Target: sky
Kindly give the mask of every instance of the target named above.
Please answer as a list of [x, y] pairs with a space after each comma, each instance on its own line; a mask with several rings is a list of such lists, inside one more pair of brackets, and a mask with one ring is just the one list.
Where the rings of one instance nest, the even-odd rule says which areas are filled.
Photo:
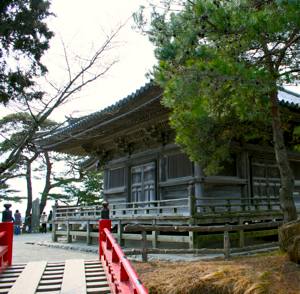
[[[114, 42], [114, 48], [105, 56], [106, 60], [119, 60], [107, 74], [82, 91], [70, 102], [55, 110], [51, 118], [62, 123], [68, 116], [77, 117], [100, 110], [127, 96], [142, 86], [147, 82], [146, 75], [155, 63], [153, 48], [147, 37], [131, 27], [134, 25], [132, 14], [137, 11], [140, 5], [147, 4], [147, 1], [139, 0], [52, 0], [51, 10], [56, 15], [47, 20], [49, 28], [55, 33], [55, 37], [51, 40], [50, 48], [43, 58], [43, 63], [47, 66], [49, 73], [47, 79], [57, 85], [63, 85], [67, 79], [66, 65], [64, 53], [65, 46], [71, 67], [75, 71], [77, 67], [76, 55], [87, 59], [103, 42], [105, 37], [123, 23], [123, 26]], [[21, 191], [20, 195], [24, 195], [25, 187], [25, 180], [18, 180], [13, 182], [13, 187]], [[43, 184], [40, 180], [34, 180], [34, 199], [38, 196]], [[24, 202], [19, 204], [13, 204], [12, 210], [19, 209], [24, 216], [26, 206]], [[15, 111], [15, 108], [1, 108], [0, 115], [4, 115], [8, 112]], [[47, 214], [51, 207], [51, 202], [46, 209]]]
[[[121, 24], [125, 24], [114, 43], [115, 48], [111, 50], [110, 54], [104, 57], [108, 60], [117, 59], [117, 62], [104, 78], [99, 79], [78, 95], [75, 100], [55, 111], [53, 118], [57, 120], [64, 120], [66, 115], [79, 116], [99, 110], [126, 96], [140, 87], [147, 81], [145, 74], [150, 71], [155, 62], [152, 46], [147, 37], [131, 27], [135, 24], [131, 16], [146, 1], [136, 0], [125, 1], [123, 0], [112, 0], [108, 1], [102, 0], [52, 0], [52, 9], [57, 16], [50, 19], [49, 26], [56, 34], [55, 38], [51, 41], [50, 49], [43, 60], [52, 74], [51, 79], [63, 84], [66, 77], [66, 65], [63, 53], [63, 47], [62, 42], [64, 43], [71, 60], [70, 64], [72, 64], [72, 57], [76, 55], [88, 58], [94, 50], [103, 44], [103, 36], [116, 29]], [[74, 68], [76, 68], [76, 61], [73, 61]]]

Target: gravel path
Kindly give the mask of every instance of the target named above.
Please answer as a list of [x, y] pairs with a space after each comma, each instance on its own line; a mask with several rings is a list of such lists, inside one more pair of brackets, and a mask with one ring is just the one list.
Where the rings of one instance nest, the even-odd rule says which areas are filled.
[[26, 234], [14, 236], [13, 247], [13, 264], [20, 263], [25, 263], [31, 261], [38, 261], [42, 260], [51, 261], [62, 261], [68, 259], [81, 259], [90, 260], [98, 258], [98, 254], [90, 252], [68, 250], [60, 248], [55, 248], [44, 246], [37, 245], [38, 243], [43, 242], [47, 242], [51, 243], [51, 233], [45, 234]]

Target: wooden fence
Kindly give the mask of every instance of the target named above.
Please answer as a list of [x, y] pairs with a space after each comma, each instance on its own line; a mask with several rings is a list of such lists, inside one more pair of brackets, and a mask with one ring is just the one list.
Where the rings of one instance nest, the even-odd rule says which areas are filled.
[[[127, 232], [141, 232], [142, 236], [142, 260], [147, 262], [147, 250], [148, 252], [147, 243], [147, 232], [159, 231], [160, 232], [197, 232], [202, 233], [223, 232], [224, 236], [224, 244], [223, 251], [225, 259], [228, 259], [230, 256], [230, 241], [229, 232], [235, 231], [244, 232], [244, 230], [251, 230], [266, 229], [277, 228], [284, 222], [278, 221], [273, 222], [259, 223], [253, 224], [233, 225], [211, 226], [162, 226], [140, 225], [129, 225], [125, 226], [124, 231]], [[206, 249], [206, 253], [218, 253], [221, 251], [217, 249]], [[256, 248], [255, 246], [247, 246], [246, 250], [252, 250]]]

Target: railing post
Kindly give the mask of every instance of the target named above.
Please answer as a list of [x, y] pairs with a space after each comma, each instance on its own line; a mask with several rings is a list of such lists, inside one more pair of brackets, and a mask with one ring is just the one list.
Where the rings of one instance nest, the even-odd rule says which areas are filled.
[[111, 230], [111, 220], [103, 219], [99, 221], [99, 253], [100, 259], [103, 254], [103, 250], [101, 244], [101, 242], [106, 240], [106, 235], [105, 237], [104, 229], [107, 228], [110, 232]]
[[120, 220], [118, 221], [117, 234], [118, 242], [121, 247], [123, 244], [123, 238], [122, 236], [123, 232], [122, 221]]
[[189, 237], [189, 249], [194, 249], [194, 241], [195, 233], [193, 231], [189, 231], [188, 233]]
[[[245, 246], [244, 230], [242, 229], [240, 230], [239, 231], [239, 247], [242, 248]], [[243, 220], [241, 217], [239, 220], [239, 225], [243, 225]]]
[[[152, 231], [152, 248], [157, 248], [157, 247], [158, 231], [154, 230], [156, 231]], [[154, 226], [156, 225], [156, 221], [155, 218], [152, 222], [152, 225]]]
[[91, 226], [90, 221], [87, 221], [87, 232], [86, 241], [87, 245], [88, 245], [92, 244], [91, 231]]
[[52, 240], [53, 242], [57, 242], [57, 235], [56, 233], [58, 225], [53, 219], [52, 221]]
[[71, 227], [69, 226], [71, 226], [69, 222], [69, 221], [68, 219], [66, 223], [67, 229], [67, 243], [71, 243], [72, 241], [72, 236], [70, 230], [71, 232]]
[[147, 262], [147, 235], [146, 231], [142, 231], [142, 260], [143, 262]]
[[189, 184], [188, 189], [188, 204], [189, 210], [189, 214], [192, 218], [194, 216], [195, 208], [195, 199], [193, 191], [194, 189], [193, 190], [193, 185], [191, 184]]
[[228, 260], [230, 257], [230, 244], [229, 231], [227, 230], [225, 231], [224, 232], [224, 254], [225, 260]]

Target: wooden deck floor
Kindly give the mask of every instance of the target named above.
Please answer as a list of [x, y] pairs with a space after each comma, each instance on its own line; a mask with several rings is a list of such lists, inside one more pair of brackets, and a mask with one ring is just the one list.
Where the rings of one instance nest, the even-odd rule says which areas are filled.
[[111, 293], [106, 278], [105, 273], [99, 260], [86, 261], [82, 259], [77, 260], [77, 259], [60, 262], [50, 262], [42, 261], [30, 262], [26, 264], [16, 264], [6, 269], [0, 276], [0, 294], [8, 293], [9, 294], [33, 294], [37, 293], [50, 294], [93, 294], [102, 294]]

